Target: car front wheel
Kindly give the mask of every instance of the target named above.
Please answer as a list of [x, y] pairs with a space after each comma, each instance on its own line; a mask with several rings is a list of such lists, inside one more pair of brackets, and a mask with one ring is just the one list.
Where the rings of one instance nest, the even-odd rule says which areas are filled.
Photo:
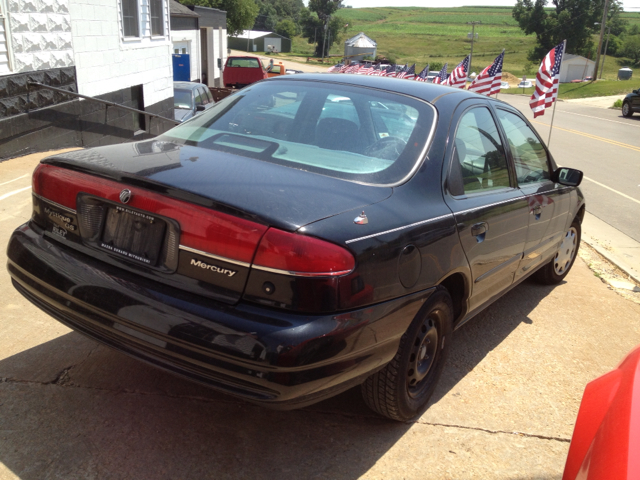
[[633, 114], [633, 112], [629, 103], [630, 102], [624, 102], [622, 108], [622, 112], [623, 116], [627, 117], [631, 117]]
[[364, 400], [372, 410], [393, 420], [404, 421], [410, 420], [422, 412], [433, 392], [440, 376], [450, 347], [453, 318], [452, 300], [447, 290], [443, 287], [437, 287], [436, 291], [427, 300], [401, 339], [399, 348], [394, 358], [381, 370], [369, 377], [362, 385], [362, 393]]
[[548, 285], [554, 285], [559, 283], [566, 277], [574, 262], [578, 252], [581, 236], [581, 226], [578, 220], [574, 219], [573, 223], [565, 234], [557, 252], [551, 261], [535, 273], [535, 277], [538, 282]]

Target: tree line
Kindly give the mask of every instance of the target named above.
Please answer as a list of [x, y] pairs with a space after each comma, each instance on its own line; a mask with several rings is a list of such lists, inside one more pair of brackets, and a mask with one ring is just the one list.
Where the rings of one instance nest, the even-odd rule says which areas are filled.
[[[512, 12], [513, 17], [526, 35], [536, 34], [536, 45], [528, 54], [529, 61], [538, 64], [550, 49], [567, 39], [567, 52], [581, 55], [595, 60], [597, 47], [593, 40], [593, 35], [600, 34], [605, 4], [605, 0], [551, 0], [552, 8], [547, 8], [548, 0], [518, 0]], [[629, 27], [627, 19], [622, 18], [623, 7], [619, 0], [609, 0], [606, 25], [610, 33], [606, 54], [618, 57], [628, 57], [636, 64], [640, 64], [640, 29], [637, 24]], [[605, 46], [603, 41], [603, 51]]]

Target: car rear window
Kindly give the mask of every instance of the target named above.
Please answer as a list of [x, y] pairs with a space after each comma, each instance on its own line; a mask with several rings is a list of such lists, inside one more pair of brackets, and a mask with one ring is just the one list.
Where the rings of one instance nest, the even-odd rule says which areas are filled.
[[219, 102], [204, 113], [164, 134], [165, 139], [213, 150], [219, 150], [361, 183], [384, 185], [396, 184], [409, 177], [423, 158], [434, 125], [435, 111], [430, 104], [407, 96], [372, 89], [332, 83], [299, 81], [278, 81], [254, 84]]
[[257, 59], [249, 58], [231, 58], [228, 62], [227, 66], [232, 67], [257, 68], [262, 67]]

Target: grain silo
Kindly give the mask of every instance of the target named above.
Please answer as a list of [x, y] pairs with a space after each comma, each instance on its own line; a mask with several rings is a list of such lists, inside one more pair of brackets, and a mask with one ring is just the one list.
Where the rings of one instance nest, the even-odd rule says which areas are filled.
[[366, 57], [375, 58], [376, 54], [377, 43], [362, 32], [359, 33], [359, 34], [345, 41], [344, 50], [344, 56], [349, 60], [361, 61]]

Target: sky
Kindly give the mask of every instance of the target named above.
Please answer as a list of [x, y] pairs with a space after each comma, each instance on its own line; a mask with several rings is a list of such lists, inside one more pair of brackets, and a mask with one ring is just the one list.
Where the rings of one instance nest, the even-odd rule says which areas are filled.
[[[392, 6], [396, 7], [407, 6], [430, 7], [441, 7], [476, 6], [513, 6], [517, 2], [514, 0], [449, 0], [444, 2], [441, 0], [343, 0], [343, 4], [352, 6], [354, 8], [377, 7]], [[625, 11], [640, 12], [640, 0], [623, 0], [623, 4]], [[551, 5], [550, 0], [547, 4]]]

